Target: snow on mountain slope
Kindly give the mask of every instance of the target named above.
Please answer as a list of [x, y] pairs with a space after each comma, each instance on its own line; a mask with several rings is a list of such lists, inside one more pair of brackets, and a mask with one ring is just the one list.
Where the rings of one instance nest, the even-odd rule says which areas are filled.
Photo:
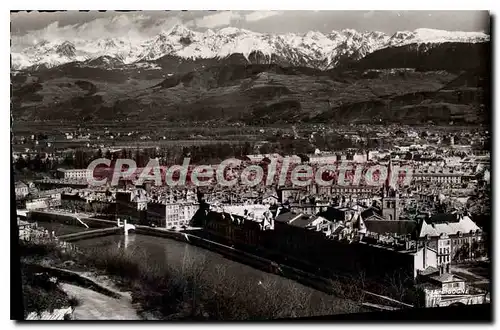
[[162, 32], [151, 38], [143, 40], [134, 36], [96, 40], [77, 38], [70, 40], [43, 40], [32, 46], [19, 50], [19, 47], [12, 47], [12, 68], [21, 69], [33, 66], [42, 66], [51, 67], [74, 61], [80, 62], [93, 60], [104, 56], [113, 58], [125, 64], [154, 60], [167, 55], [190, 59], [224, 58], [234, 54], [241, 54], [248, 59], [251, 54], [257, 53], [264, 56], [265, 61], [271, 62], [276, 60], [293, 65], [304, 65], [322, 69], [334, 67], [342, 59], [351, 59], [358, 60], [370, 53], [383, 48], [425, 43], [461, 42], [472, 43], [489, 41], [489, 35], [479, 32], [456, 32], [427, 29], [418, 29], [412, 32], [402, 31], [389, 36], [381, 32], [367, 32], [363, 33], [350, 29], [325, 34], [315, 31], [311, 31], [305, 34], [295, 34], [291, 33], [280, 35], [264, 34], [231, 27], [227, 27], [217, 31], [209, 30], [202, 32], [192, 31], [182, 25], [175, 25], [170, 29]]
[[482, 33], [474, 32], [448, 31], [421, 28], [414, 31], [416, 39], [420, 42], [431, 42], [435, 43], [440, 42], [447, 42], [451, 41], [460, 42], [470, 42], [485, 41], [490, 40], [488, 36]]

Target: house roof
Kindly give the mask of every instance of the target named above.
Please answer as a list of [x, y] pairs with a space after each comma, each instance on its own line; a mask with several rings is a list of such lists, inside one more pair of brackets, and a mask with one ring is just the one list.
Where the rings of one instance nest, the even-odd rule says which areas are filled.
[[278, 198], [277, 194], [274, 192], [270, 192], [263, 194], [263, 195], [262, 199], [273, 198], [277, 200]]
[[421, 275], [425, 276], [433, 274], [439, 272], [439, 268], [438, 270], [437, 268], [432, 266], [429, 266], [421, 272]]
[[21, 181], [17, 181], [15, 182], [15, 186], [16, 190], [18, 188], [27, 188], [28, 186], [28, 185]]
[[245, 157], [251, 160], [255, 161], [255, 160], [259, 161], [263, 159], [265, 156], [266, 155], [258, 154], [248, 154], [250, 155], [246, 155]]
[[432, 276], [431, 279], [443, 283], [455, 282], [459, 282], [464, 281], [464, 279], [460, 277], [450, 273], [443, 273], [443, 274], [436, 276]]
[[350, 211], [354, 211], [354, 209], [346, 207], [326, 207], [328, 208], [324, 211], [320, 212], [319, 215], [331, 221], [345, 220], [345, 218], [346, 212]]
[[370, 220], [370, 218], [383, 219], [380, 215], [379, 212], [379, 210], [373, 207], [370, 207], [363, 211], [362, 211], [361, 215], [363, 219]]
[[301, 228], [305, 228], [311, 225], [314, 220], [313, 218], [307, 215], [302, 214], [301, 213], [299, 217], [296, 217], [289, 222], [290, 225]]
[[446, 234], [451, 235], [456, 234], [459, 232], [464, 233], [474, 232], [481, 229], [467, 216], [463, 216], [459, 222], [439, 223], [433, 223], [429, 224], [424, 219], [420, 230], [419, 237], [424, 237], [427, 235], [430, 237], [434, 237], [439, 236], [442, 234]]
[[401, 220], [397, 221], [393, 220], [364, 220], [365, 225], [368, 231], [380, 234], [394, 233], [400, 235], [399, 236], [412, 234], [417, 228], [417, 222], [408, 220]]
[[284, 223], [288, 223], [294, 219], [297, 218], [301, 217], [303, 214], [301, 213], [297, 214], [292, 212], [286, 212], [284, 213], [280, 213], [275, 219], [276, 222]]
[[316, 223], [320, 223], [325, 221], [329, 221], [329, 220], [319, 215], [315, 215], [311, 216], [311, 222], [312, 224]]
[[259, 218], [264, 217], [265, 214], [269, 211], [269, 207], [265, 205], [258, 204], [254, 204], [252, 205], [228, 205], [223, 207], [224, 212], [226, 213], [230, 213], [230, 214], [242, 216], [253, 214], [254, 217]]
[[345, 229], [346, 227], [342, 225], [339, 225], [333, 232], [332, 234], [335, 235], [337, 235]]
[[430, 219], [426, 220], [428, 224], [433, 223], [444, 223], [448, 222], [450, 223], [454, 222], [458, 223], [460, 220], [457, 214], [449, 213], [440, 213], [432, 215]]

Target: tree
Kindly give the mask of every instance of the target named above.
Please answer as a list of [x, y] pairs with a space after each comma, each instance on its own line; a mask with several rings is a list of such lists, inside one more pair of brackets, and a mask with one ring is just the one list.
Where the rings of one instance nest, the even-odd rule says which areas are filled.
[[93, 213], [95, 214], [93, 215], [98, 215], [100, 213], [99, 210], [99, 204], [101, 203], [95, 202], [93, 203], [91, 203]]
[[413, 278], [407, 274], [400, 270], [395, 270], [393, 273], [386, 274], [384, 283], [386, 287], [387, 291], [387, 295], [399, 301], [410, 301], [415, 304], [417, 297], [412, 290], [413, 288]]
[[75, 156], [74, 165], [76, 168], [86, 168], [88, 164], [87, 163], [87, 158], [86, 154], [83, 150], [79, 149], [75, 152]]
[[460, 258], [461, 260], [465, 260], [470, 258], [470, 247], [468, 242], [465, 242], [460, 249], [461, 253]]
[[480, 258], [484, 256], [485, 256], [485, 251], [480, 243], [481, 242], [475, 241], [472, 243], [471, 250], [473, 258]]
[[41, 170], [42, 161], [41, 160], [40, 154], [36, 154], [32, 162], [32, 170], [37, 172]]
[[27, 163], [24, 158], [25, 157], [20, 156], [16, 161], [15, 163], [15, 167], [17, 170], [21, 170], [27, 167]]
[[247, 155], [252, 153], [253, 149], [250, 143], [247, 140], [244, 145], [242, 149], [241, 155]]
[[33, 164], [32, 163], [31, 155], [29, 154], [27, 154], [26, 161], [25, 159], [28, 168], [31, 169], [32, 169]]
[[267, 154], [272, 152], [273, 150], [270, 145], [270, 143], [265, 143], [261, 145], [259, 149], [259, 153], [262, 154]]
[[90, 213], [92, 211], [92, 207], [91, 203], [87, 202], [88, 203], [85, 203], [84, 207], [84, 211], [88, 213]]
[[137, 147], [135, 155], [135, 161], [138, 167], [143, 167], [147, 164], [144, 164], [144, 160], [139, 149]]

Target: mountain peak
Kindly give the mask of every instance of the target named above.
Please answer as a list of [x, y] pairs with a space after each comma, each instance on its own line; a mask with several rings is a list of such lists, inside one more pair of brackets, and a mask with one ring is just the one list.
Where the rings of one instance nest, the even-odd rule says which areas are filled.
[[367, 32], [363, 33], [363, 36], [374, 38], [379, 39], [377, 38], [382, 38], [388, 36], [384, 33], [379, 31], [370, 31], [372, 32]]
[[110, 38], [105, 38], [107, 39], [99, 40], [98, 43], [99, 46], [105, 48], [103, 49], [108, 49], [117, 47], [117, 46], [114, 40]]
[[215, 34], [232, 35], [240, 34], [243, 30], [233, 27], [226, 27], [221, 29]]
[[68, 41], [64, 41], [60, 46], [67, 47], [74, 47], [74, 44], [72, 42]]
[[354, 29], [344, 29], [341, 31], [344, 35], [349, 36], [357, 35], [360, 33]]
[[49, 44], [49, 41], [48, 41], [44, 39], [41, 40], [35, 43], [35, 47], [41, 47], [45, 46]]
[[211, 36], [215, 34], [215, 32], [211, 29], [207, 29], [204, 33], [204, 35], [209, 36]]
[[63, 43], [56, 47], [56, 53], [63, 57], [67, 57], [70, 58], [75, 57], [76, 48], [75, 48], [74, 44], [68, 41], [64, 41]]
[[306, 39], [307, 38], [317, 39], [316, 40], [326, 37], [321, 32], [317, 31], [310, 31], [305, 34]]
[[176, 24], [169, 30], [167, 34], [170, 35], [184, 36], [192, 34], [193, 32], [183, 25], [181, 24]]
[[413, 32], [409, 31], [399, 31], [395, 33], [390, 37], [389, 44], [392, 45], [398, 44], [410, 41], [414, 39], [415, 39], [415, 35]]
[[12, 54], [13, 66], [22, 68], [40, 64], [57, 65], [73, 61], [83, 61], [109, 55], [112, 58], [117, 58], [128, 64], [141, 61], [155, 60], [167, 55], [181, 59], [209, 59], [224, 58], [237, 54], [249, 55], [255, 53], [265, 54], [267, 61], [277, 61], [293, 65], [309, 66], [322, 69], [329, 68], [338, 64], [340, 59], [359, 59], [375, 51], [383, 48], [425, 43], [461, 42], [470, 43], [489, 41], [489, 36], [481, 32], [462, 32], [427, 29], [418, 29], [414, 31], [399, 31], [390, 36], [378, 31], [366, 32], [361, 33], [353, 29], [345, 29], [324, 34], [318, 31], [310, 31], [304, 34], [290, 33], [278, 35], [266, 33], [259, 33], [233, 27], [226, 27], [221, 29], [202, 32], [191, 31], [184, 25], [177, 24], [151, 38], [124, 41], [119, 38], [102, 38], [99, 42], [77, 39], [69, 41], [53, 40], [43, 45], [26, 47]]

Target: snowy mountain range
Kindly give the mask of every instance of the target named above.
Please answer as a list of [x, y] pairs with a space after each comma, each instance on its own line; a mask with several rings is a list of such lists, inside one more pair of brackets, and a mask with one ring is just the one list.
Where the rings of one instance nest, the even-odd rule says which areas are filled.
[[404, 31], [389, 35], [379, 32], [360, 32], [350, 29], [335, 31], [325, 34], [315, 31], [311, 31], [305, 34], [295, 34], [291, 33], [279, 35], [258, 33], [242, 29], [227, 27], [216, 31], [210, 30], [203, 32], [192, 31], [182, 25], [176, 25], [170, 29], [148, 39], [130, 39], [126, 36], [119, 38], [110, 38], [99, 40], [86, 40], [76, 38], [72, 40], [42, 40], [33, 45], [20, 50], [12, 51], [12, 69], [18, 70], [36, 66], [52, 67], [71, 62], [100, 63], [109, 63], [109, 67], [125, 64], [136, 64], [141, 65], [168, 55], [184, 59], [220, 59], [236, 54], [241, 54], [248, 60], [254, 62], [257, 56], [259, 63], [276, 63], [314, 67], [320, 69], [334, 68], [342, 59], [358, 60], [379, 49], [403, 46], [411, 44], [440, 44], [446, 42], [473, 43], [486, 42], [490, 40], [490, 35], [480, 32], [455, 32], [420, 28], [412, 32]]

